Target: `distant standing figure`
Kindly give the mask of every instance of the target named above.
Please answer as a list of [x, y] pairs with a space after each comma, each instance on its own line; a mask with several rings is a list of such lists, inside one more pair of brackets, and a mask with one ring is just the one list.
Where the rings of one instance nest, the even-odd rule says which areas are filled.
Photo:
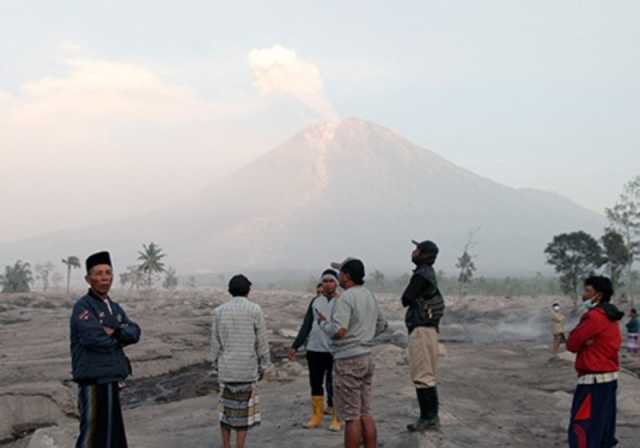
[[296, 352], [300, 347], [305, 346], [309, 373], [309, 379], [311, 388], [312, 410], [312, 415], [304, 426], [310, 430], [321, 426], [325, 413], [325, 388], [327, 398], [328, 414], [332, 415], [332, 420], [329, 427], [329, 431], [340, 432], [341, 425], [337, 417], [333, 401], [333, 367], [334, 361], [331, 349], [331, 339], [320, 327], [315, 315], [319, 312], [327, 316], [331, 315], [337, 296], [338, 277], [334, 270], [328, 269], [323, 272], [318, 290], [319, 294], [311, 301], [298, 334], [288, 354], [289, 360], [295, 359]]
[[236, 431], [236, 448], [244, 448], [248, 430], [260, 424], [261, 416], [256, 386], [271, 363], [265, 320], [260, 306], [248, 300], [252, 283], [243, 275], [236, 275], [230, 280], [228, 289], [232, 299], [214, 310], [211, 331], [210, 358], [213, 368], [213, 373], [217, 375], [220, 387], [220, 422], [224, 448], [230, 448], [231, 430]]
[[624, 315], [610, 301], [614, 292], [610, 279], [600, 276], [593, 276], [584, 281], [583, 306], [585, 310], [578, 325], [569, 335], [566, 345], [569, 351], [577, 354], [575, 364], [578, 375], [578, 383], [574, 396], [568, 433], [570, 448], [608, 448], [616, 446], [618, 442], [615, 437], [616, 427], [617, 397], [619, 366], [619, 353], [622, 341], [620, 321]]
[[344, 448], [358, 448], [362, 439], [367, 448], [377, 447], [377, 431], [375, 421], [371, 412], [372, 385], [374, 373], [374, 361], [371, 355], [371, 348], [374, 338], [386, 330], [387, 323], [379, 309], [375, 296], [364, 285], [365, 270], [363, 262], [356, 259], [348, 259], [341, 263], [333, 263], [333, 267], [340, 270], [339, 281], [344, 292], [336, 302], [330, 319], [318, 311], [316, 320], [332, 339], [332, 351], [334, 355], [334, 365], [335, 405], [339, 417], [345, 422]]
[[437, 374], [439, 350], [439, 325], [444, 312], [445, 306], [443, 298], [439, 290], [433, 266], [437, 258], [439, 250], [436, 244], [431, 241], [413, 242], [416, 246], [411, 255], [412, 261], [416, 267], [408, 285], [402, 295], [402, 306], [407, 308], [405, 320], [409, 335], [408, 352], [411, 379], [415, 388], [421, 414], [415, 423], [407, 425], [407, 430], [411, 432], [431, 430], [437, 430], [439, 426], [439, 399], [437, 389]]
[[626, 323], [627, 335], [627, 351], [630, 353], [638, 353], [639, 348], [640, 326], [640, 321], [638, 317], [637, 309], [633, 308], [630, 311], [630, 320]]
[[560, 305], [557, 303], [552, 304], [552, 312], [551, 317], [552, 323], [553, 345], [552, 350], [553, 354], [559, 354], [561, 345], [566, 342], [564, 327], [566, 319], [564, 315], [561, 311]]
[[120, 401], [120, 383], [131, 374], [131, 365], [122, 348], [139, 342], [141, 332], [140, 327], [128, 318], [125, 312], [117, 303], [112, 301], [109, 295], [113, 280], [112, 264], [109, 252], [98, 252], [88, 257], [85, 264], [87, 273], [85, 279], [90, 287], [89, 292], [75, 303], [70, 321], [70, 332], [73, 380], [78, 384], [80, 423], [80, 431], [76, 443], [76, 448], [128, 448]]

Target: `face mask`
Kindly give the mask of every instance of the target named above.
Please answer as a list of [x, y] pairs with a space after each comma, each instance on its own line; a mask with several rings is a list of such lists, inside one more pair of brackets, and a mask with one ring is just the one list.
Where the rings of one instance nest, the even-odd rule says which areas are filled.
[[593, 309], [597, 304], [595, 303], [590, 299], [585, 301], [582, 304], [583, 308], [587, 310]]

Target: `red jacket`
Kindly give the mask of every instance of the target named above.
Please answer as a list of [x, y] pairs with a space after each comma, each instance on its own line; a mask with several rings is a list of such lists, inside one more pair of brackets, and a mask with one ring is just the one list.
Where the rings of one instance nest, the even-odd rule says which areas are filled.
[[570, 334], [566, 344], [567, 350], [577, 354], [575, 366], [579, 376], [594, 373], [602, 373], [615, 372], [619, 370], [619, 352], [622, 343], [622, 339], [619, 321], [623, 315], [615, 306], [607, 304], [590, 310], [583, 315], [578, 325]]

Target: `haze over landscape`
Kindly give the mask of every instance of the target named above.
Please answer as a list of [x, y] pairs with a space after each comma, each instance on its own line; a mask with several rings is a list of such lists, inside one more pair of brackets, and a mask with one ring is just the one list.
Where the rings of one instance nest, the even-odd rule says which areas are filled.
[[[418, 147], [391, 130], [356, 118], [351, 118], [312, 125], [245, 167], [197, 192], [183, 202], [170, 204], [155, 212], [104, 223], [110, 232], [103, 233], [99, 225], [55, 233], [14, 244], [1, 244], [2, 253], [35, 260], [43, 254], [85, 253], [107, 246], [117, 258], [131, 263], [141, 239], [159, 242], [171, 257], [171, 263], [183, 272], [223, 272], [231, 270], [318, 270], [330, 260], [342, 257], [345, 252], [363, 257], [369, 265], [396, 273], [406, 270], [410, 239], [432, 238], [442, 246], [441, 267], [452, 268], [471, 231], [477, 230], [475, 250], [480, 253], [483, 272], [495, 274], [533, 274], [544, 267], [542, 250], [555, 234], [580, 229], [599, 233], [605, 226], [605, 218], [558, 195], [536, 190], [510, 188], [460, 168], [427, 149]], [[103, 234], [97, 242], [96, 233]]]
[[[527, 6], [506, 2], [457, 5], [415, 3], [403, 9], [373, 1], [364, 8], [340, 4], [341, 21], [334, 21], [329, 7], [283, 3], [276, 8], [252, 4], [252, 14], [245, 15], [243, 6], [193, 2], [194, 8], [153, 4], [154, 18], [141, 31], [134, 22], [151, 4], [142, 1], [122, 12], [122, 4], [92, 5], [69, 1], [73, 16], [56, 7], [25, 2], [4, 2], [0, 9], [2, 19], [0, 51], [13, 61], [0, 71], [0, 183], [3, 211], [0, 229], [0, 262], [33, 254], [26, 239], [48, 240], [53, 250], [40, 252], [38, 259], [59, 258], [64, 245], [83, 254], [97, 245], [47, 237], [57, 231], [83, 241], [86, 230], [107, 222], [124, 226], [116, 234], [133, 245], [130, 255], [149, 235], [125, 226], [139, 217], [200, 200], [199, 225], [213, 218], [205, 246], [229, 257], [229, 269], [245, 264], [265, 268], [298, 264], [300, 259], [283, 260], [276, 252], [286, 250], [275, 228], [302, 239], [322, 224], [336, 225], [345, 208], [335, 194], [340, 187], [354, 193], [364, 184], [374, 189], [358, 196], [366, 210], [353, 209], [359, 225], [377, 219], [376, 236], [394, 245], [379, 244], [405, 253], [407, 238], [437, 238], [458, 253], [469, 231], [480, 226], [478, 250], [480, 271], [530, 273], [541, 269], [542, 247], [552, 232], [579, 229], [601, 231], [603, 207], [610, 206], [640, 165], [639, 135], [632, 110], [639, 99], [635, 85], [640, 70], [635, 43], [638, 31], [628, 11], [638, 6], [627, 1], [604, 7], [598, 2], [541, 2]], [[407, 176], [401, 144], [382, 143], [375, 132], [349, 150], [357, 163], [371, 163], [378, 169], [345, 177], [335, 159], [345, 149], [329, 148], [333, 163], [326, 172], [311, 168], [322, 140], [279, 152], [268, 152], [296, 134], [326, 121], [338, 122], [352, 116], [388, 128], [415, 145], [435, 152], [422, 155], [419, 169]], [[301, 197], [271, 198], [269, 216], [258, 210], [237, 217], [220, 196], [252, 191], [248, 205], [256, 205], [256, 189], [282, 194], [284, 176], [291, 176], [292, 189], [302, 188]], [[528, 260], [496, 262], [504, 254], [494, 237], [499, 227], [525, 235]], [[402, 269], [397, 255], [384, 254], [362, 240], [348, 244], [323, 237], [321, 242], [372, 257], [373, 264]], [[191, 245], [180, 247], [181, 237], [173, 236], [157, 241], [178, 258], [173, 263], [192, 270], [204, 254], [190, 254]], [[490, 209], [508, 208], [509, 201], [530, 205], [531, 217], [512, 224], [498, 211], [492, 220], [481, 216]], [[250, 255], [234, 238], [245, 239], [251, 221], [273, 238], [250, 237], [261, 240], [260, 255]], [[328, 253], [298, 252], [308, 241], [291, 240], [285, 246], [302, 256], [305, 268], [315, 268]], [[451, 193], [451, 200], [433, 216], [407, 223], [411, 214]], [[461, 190], [478, 182], [487, 187], [483, 208], [464, 207], [474, 201]], [[336, 206], [310, 224], [310, 209], [317, 198]], [[294, 219], [283, 215], [278, 205], [290, 200], [308, 208]], [[534, 203], [553, 208], [551, 222], [540, 228]], [[264, 163], [261, 180], [243, 178]], [[425, 179], [437, 167], [444, 166], [438, 180]], [[595, 213], [590, 214], [563, 200], [560, 195]], [[426, 222], [446, 221], [447, 231]], [[221, 232], [230, 235], [226, 247], [219, 242]], [[467, 216], [457, 219], [455, 208], [466, 209]], [[201, 269], [220, 269], [221, 259]], [[108, 23], [119, 22], [118, 33], [111, 32]], [[268, 163], [281, 164], [294, 173], [281, 170]], [[146, 222], [155, 229], [168, 223]], [[237, 218], [245, 221], [220, 228]], [[366, 147], [370, 137], [377, 150]], [[330, 28], [331, 39], [320, 38]], [[295, 163], [309, 164], [298, 171]]]
[[[637, 446], [640, 423], [640, 360], [631, 317], [640, 297], [640, 127], [637, 122], [640, 99], [640, 3], [629, 0], [447, 1], [229, 1], [207, 0], [159, 1], [2, 0], [0, 12], [0, 448], [69, 448], [82, 438], [81, 427], [97, 429], [86, 437], [121, 441], [118, 398], [130, 446], [137, 448], [198, 448], [219, 446], [218, 399], [240, 422], [243, 411], [253, 419], [256, 389], [263, 423], [249, 432], [247, 446], [265, 448], [336, 448], [347, 445], [316, 392], [337, 353], [352, 367], [333, 368], [337, 397], [368, 388], [356, 376], [364, 352], [371, 350], [371, 416], [377, 420], [378, 446], [386, 448], [566, 448], [568, 437], [592, 437], [597, 418], [616, 409], [618, 447]], [[332, 290], [333, 273], [322, 274], [324, 300], [317, 291], [320, 272], [346, 257], [360, 257], [365, 265], [364, 287], [350, 292], [345, 279], [360, 275], [357, 261], [341, 269], [338, 291]], [[609, 305], [592, 303], [608, 293], [607, 279], [589, 280], [593, 294], [580, 305], [586, 279], [596, 273], [609, 276], [615, 292]], [[243, 376], [232, 380], [216, 369], [212, 346], [231, 353], [225, 362]], [[330, 320], [350, 312], [346, 329], [332, 321], [338, 343], [320, 333], [321, 312]], [[349, 445], [359, 444], [358, 421], [371, 434], [371, 418], [344, 424]], [[267, 352], [273, 363], [253, 378], [242, 358], [265, 360]], [[111, 253], [113, 277], [103, 252], [85, 278], [85, 257], [103, 249]], [[583, 336], [597, 319], [597, 334], [580, 345], [570, 333], [579, 324]], [[585, 398], [571, 421], [573, 394], [593, 389]], [[314, 332], [319, 353], [302, 341], [304, 329]], [[381, 324], [386, 319], [385, 330], [370, 340], [371, 323]], [[410, 243], [430, 239], [439, 245], [433, 276], [434, 245]], [[318, 423], [305, 424], [311, 402]], [[233, 290], [254, 304], [230, 298]], [[580, 359], [564, 348], [579, 347]], [[618, 325], [626, 345], [619, 349]]]

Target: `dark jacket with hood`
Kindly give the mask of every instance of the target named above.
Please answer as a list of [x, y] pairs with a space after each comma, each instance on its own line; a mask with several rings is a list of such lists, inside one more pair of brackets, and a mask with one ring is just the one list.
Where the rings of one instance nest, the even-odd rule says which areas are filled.
[[[131, 372], [131, 366], [123, 350], [128, 345], [137, 343], [141, 334], [140, 327], [134, 322], [129, 320], [123, 309], [116, 303], [109, 300], [111, 311], [105, 302], [98, 296], [90, 290], [87, 294], [78, 300], [74, 306], [70, 322], [70, 331], [72, 366], [72, 373], [74, 381], [81, 383], [94, 383], [101, 384], [125, 379]], [[115, 330], [113, 336], [108, 336], [103, 327], [109, 327]]]
[[409, 283], [402, 296], [402, 305], [407, 308], [405, 322], [410, 334], [416, 327], [433, 327], [439, 330], [440, 320], [444, 313], [445, 306], [443, 298], [438, 288], [435, 272], [432, 265], [426, 264], [420, 264], [414, 271]]
[[624, 315], [616, 306], [609, 303], [602, 303], [583, 314], [578, 325], [570, 334], [566, 343], [567, 350], [577, 354], [575, 366], [579, 376], [588, 374], [617, 372], [619, 368], [619, 353], [622, 341], [620, 322]]

